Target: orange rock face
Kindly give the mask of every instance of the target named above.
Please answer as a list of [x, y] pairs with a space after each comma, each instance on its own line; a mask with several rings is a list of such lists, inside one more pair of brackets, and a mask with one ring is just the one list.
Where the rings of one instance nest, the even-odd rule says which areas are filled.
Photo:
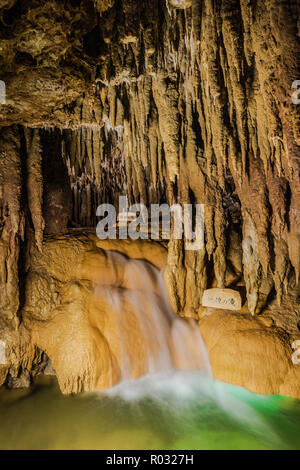
[[[98, 346], [103, 380], [108, 381], [110, 363], [118, 364], [113, 368], [117, 378], [120, 362], [116, 336], [111, 335], [111, 346], [102, 330], [106, 328], [105, 318], [112, 322], [109, 331], [115, 331], [105, 296], [99, 303], [103, 312], [98, 315], [90, 294], [97, 284], [118, 289], [125, 313], [129, 302], [120, 294], [131, 290], [131, 270], [105, 251], [120, 251], [128, 258], [142, 258], [161, 268], [166, 261], [164, 278], [173, 310], [181, 317], [201, 319], [207, 312], [202, 301], [213, 309], [221, 304], [206, 300], [206, 289], [231, 289], [241, 292], [243, 317], [227, 317], [235, 339], [234, 356], [243, 358], [236, 365], [236, 377], [229, 353], [221, 373], [221, 350], [212, 349], [212, 361], [219, 376], [246, 384], [251, 354], [239, 339], [245, 329], [236, 327], [244, 322], [248, 345], [258, 350], [252, 353], [260, 374], [250, 375], [249, 385], [262, 390], [296, 390], [292, 378], [296, 369], [290, 368], [288, 348], [280, 332], [290, 338], [299, 333], [300, 299], [300, 126], [297, 82], [299, 78], [299, 2], [292, 0], [247, 1], [243, 0], [90, 0], [1, 0], [0, 5], [0, 80], [5, 84], [5, 96], [1, 95], [0, 114], [0, 341], [6, 341], [9, 364], [0, 366], [0, 382], [8, 381], [14, 386], [26, 383], [43, 367], [43, 349], [53, 357], [63, 390], [79, 390], [84, 382], [89, 389], [99, 375], [94, 359]], [[97, 225], [96, 209], [101, 202], [116, 204], [120, 195], [126, 195], [131, 203], [204, 204], [205, 242], [200, 250], [191, 251], [171, 233], [168, 248], [161, 244], [100, 242], [83, 231]], [[143, 347], [128, 310], [130, 330], [143, 358]], [[270, 367], [257, 366], [263, 353], [258, 338], [264, 343]], [[218, 312], [213, 311], [212, 316], [203, 318], [208, 330], [218, 328], [213, 322]], [[272, 371], [277, 351], [282, 360], [277, 379]], [[149, 271], [150, 292], [156, 296], [158, 287]], [[262, 323], [249, 323], [248, 313], [261, 316]], [[74, 359], [62, 359], [66, 343]], [[69, 226], [78, 230], [78, 237], [67, 236]], [[263, 318], [271, 318], [275, 325], [267, 330]], [[135, 281], [137, 290], [144, 286], [137, 276]], [[283, 380], [283, 370], [288, 371], [289, 381]], [[223, 348], [229, 348], [229, 334]]]
[[200, 320], [200, 327], [209, 355], [214, 377], [220, 380], [245, 387], [255, 393], [268, 394], [280, 394], [300, 398], [300, 365], [295, 365], [292, 360], [293, 351], [292, 347], [293, 337], [280, 328], [276, 327], [271, 318], [254, 318], [249, 315], [241, 315], [228, 311], [216, 311]]
[[144, 241], [100, 241], [92, 234], [70, 235], [50, 238], [44, 244], [42, 253], [35, 253], [26, 285], [26, 301], [23, 312], [24, 326], [31, 332], [30, 349], [38, 348], [46, 353], [56, 374], [62, 391], [67, 393], [109, 388], [123, 380], [133, 379], [149, 373], [160, 372], [176, 367], [182, 369], [207, 368], [208, 364], [199, 329], [196, 321], [180, 319], [171, 310], [159, 271], [167, 260], [167, 251], [163, 244]]
[[[156, 295], [156, 269], [166, 263], [167, 252], [163, 245], [144, 242], [120, 241], [100, 241], [92, 234], [74, 236], [70, 235], [50, 239], [44, 245], [42, 255], [37, 252], [33, 262], [27, 285], [27, 299], [23, 313], [26, 326], [32, 333], [32, 344], [46, 352], [57, 375], [61, 389], [65, 393], [107, 388], [119, 382], [122, 377], [122, 360], [126, 357], [130, 365], [130, 377], [135, 378], [147, 372], [147, 362], [150, 348], [152, 357], [160, 353], [156, 336], [146, 342], [137, 316], [135, 307], [130, 300], [131, 290], [139, 290], [144, 313], [151, 316], [152, 304], [144, 297], [150, 294]], [[128, 263], [130, 259], [144, 259], [149, 282], [146, 286], [134, 271], [135, 266]]]

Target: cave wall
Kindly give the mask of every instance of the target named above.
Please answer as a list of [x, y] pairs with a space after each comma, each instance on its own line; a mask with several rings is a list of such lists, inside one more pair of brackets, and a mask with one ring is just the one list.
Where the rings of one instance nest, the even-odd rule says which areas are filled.
[[[1, 316], [17, 327], [21, 315], [22, 289], [19, 281], [30, 262], [30, 248], [35, 243], [41, 250], [44, 229], [52, 233], [64, 231], [71, 220], [75, 226], [93, 225], [95, 221], [94, 209], [99, 202], [114, 202], [119, 194], [127, 193], [131, 202], [205, 203], [205, 246], [204, 250], [185, 252], [182, 241], [171, 239], [165, 277], [174, 309], [184, 316], [197, 315], [201, 309], [201, 296], [208, 283], [208, 266], [212, 267], [218, 288], [225, 286], [228, 261], [232, 254], [230, 239], [243, 263], [240, 267], [246, 287], [249, 311], [260, 313], [271, 297], [276, 297], [279, 315], [292, 316], [294, 328], [300, 313], [298, 306], [300, 262], [300, 155], [299, 106], [292, 102], [292, 83], [299, 78], [300, 45], [299, 41], [300, 19], [298, 2], [291, 0], [185, 0], [112, 0], [108, 1], [50, 0], [42, 3], [36, 0], [4, 0], [0, 7], [0, 78], [6, 84], [6, 104], [0, 106], [1, 294]], [[45, 172], [45, 166], [61, 166], [57, 183]], [[54, 197], [54, 216], [60, 203], [63, 207], [57, 225], [49, 215]]]

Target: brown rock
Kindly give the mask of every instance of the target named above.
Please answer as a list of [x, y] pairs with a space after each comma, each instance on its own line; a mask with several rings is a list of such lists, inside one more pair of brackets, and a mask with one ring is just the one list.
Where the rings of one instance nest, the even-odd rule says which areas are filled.
[[[2, 0], [0, 6], [0, 78], [6, 85], [6, 103], [0, 106], [0, 320], [4, 340], [14, 337], [9, 348], [10, 376], [17, 378], [19, 367], [31, 367], [38, 354], [34, 348], [27, 353], [32, 324], [25, 333], [22, 315], [48, 325], [54, 311], [60, 328], [60, 302], [69, 319], [65, 287], [70, 285], [79, 318], [85, 315], [79, 295], [89, 297], [87, 286], [104, 273], [109, 281], [126, 285], [121, 267], [106, 265], [102, 246], [82, 234], [77, 240], [57, 237], [43, 244], [44, 231], [49, 234], [66, 233], [69, 224], [79, 228], [96, 226], [96, 208], [102, 202], [116, 202], [120, 194], [126, 194], [131, 203], [199, 203], [205, 205], [205, 245], [201, 250], [187, 251], [182, 240], [170, 239], [165, 277], [172, 307], [182, 316], [195, 317], [200, 310], [203, 293], [208, 287], [241, 287], [247, 298], [243, 308], [255, 315], [269, 310], [286, 332], [295, 332], [299, 318], [300, 272], [300, 189], [299, 166], [300, 145], [299, 108], [292, 100], [292, 84], [298, 77], [300, 49], [299, 42], [299, 2], [292, 0], [244, 1], [220, 0], [117, 0], [78, 1], [74, 0]], [[271, 356], [277, 352], [278, 330], [266, 324], [262, 335]], [[148, 259], [160, 267], [165, 263], [165, 250], [156, 244]], [[141, 246], [123, 248], [130, 258]], [[45, 251], [41, 258], [34, 248], [34, 243]], [[289, 374], [290, 380], [297, 381], [293, 368]], [[94, 347], [87, 341], [88, 355]], [[257, 336], [249, 333], [255, 344]], [[265, 388], [263, 377], [257, 376]]]
[[[153, 355], [159, 354], [155, 336], [145, 344], [143, 334], [134, 309], [128, 299], [131, 288], [156, 292], [155, 275], [148, 286], [136, 276], [134, 264], [124, 263], [124, 258], [120, 258], [122, 253], [129, 259], [143, 259], [148, 261], [148, 280], [155, 266], [160, 267], [165, 264], [167, 253], [162, 244], [143, 241], [134, 242], [130, 240], [99, 241], [94, 234], [69, 234], [55, 238], [51, 237], [45, 242], [41, 253], [36, 249], [34, 253], [26, 285], [26, 301], [23, 312], [24, 321], [28, 330], [32, 332], [32, 347], [37, 347], [46, 353], [50, 360], [59, 382], [61, 390], [65, 393], [107, 388], [119, 382], [121, 378], [121, 367], [124, 355], [134, 365], [131, 372], [133, 379], [145, 374], [150, 346]], [[118, 304], [122, 312], [122, 334], [126, 340], [120, 337], [120, 315], [111, 300], [115, 296], [118, 300]], [[144, 303], [143, 314], [151, 318], [152, 304]], [[105, 288], [109, 288], [109, 296], [105, 295]], [[94, 294], [96, 285], [101, 285]], [[115, 254], [110, 256], [108, 252]]]
[[292, 358], [293, 351], [291, 346], [293, 339], [281, 329], [274, 326], [267, 326], [261, 321], [248, 315], [241, 315], [230, 312], [214, 311], [199, 322], [200, 329], [207, 347], [214, 377], [220, 380], [245, 387], [255, 393], [268, 394], [282, 394], [296, 397], [300, 397], [300, 365], [293, 365]]
[[192, 6], [192, 0], [168, 0], [170, 4], [171, 5], [176, 8], [182, 9], [189, 8]]

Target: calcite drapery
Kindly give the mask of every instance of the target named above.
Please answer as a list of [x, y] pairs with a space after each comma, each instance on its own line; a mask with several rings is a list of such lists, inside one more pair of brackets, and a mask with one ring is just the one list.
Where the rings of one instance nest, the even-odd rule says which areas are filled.
[[[202, 293], [214, 280], [219, 288], [229, 285], [233, 275], [240, 276], [247, 289], [248, 306], [252, 314], [260, 312], [271, 303], [280, 326], [296, 332], [299, 315], [300, 232], [299, 123], [299, 106], [292, 101], [293, 84], [299, 77], [300, 46], [299, 41], [299, 4], [293, 0], [271, 0], [252, 2], [245, 0], [146, 0], [84, 1], [72, 0], [25, 1], [7, 0], [0, 4], [0, 79], [6, 83], [6, 104], [0, 105], [1, 267], [1, 296], [2, 316], [17, 326], [24, 289], [18, 282], [25, 273], [33, 238], [41, 249], [44, 223], [52, 231], [64, 230], [72, 217], [76, 226], [93, 225], [95, 206], [100, 202], [126, 192], [131, 202], [203, 203], [205, 207], [205, 250], [187, 253], [182, 242], [171, 238], [167, 267], [165, 273], [172, 304], [181, 315], [192, 316], [202, 315], [201, 304]], [[58, 189], [48, 184], [44, 164], [50, 165], [51, 150], [58, 160], [63, 175], [69, 170], [73, 201], [67, 179], [59, 199], [63, 208], [60, 223], [54, 223], [49, 206]], [[113, 180], [113, 187], [104, 186], [108, 180]], [[49, 152], [42, 151], [49, 145]]]

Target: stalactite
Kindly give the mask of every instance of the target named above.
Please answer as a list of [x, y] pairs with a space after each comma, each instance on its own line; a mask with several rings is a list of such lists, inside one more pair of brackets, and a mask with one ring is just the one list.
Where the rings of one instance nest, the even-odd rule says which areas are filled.
[[36, 244], [39, 250], [42, 251], [43, 233], [45, 225], [42, 213], [43, 193], [43, 180], [41, 160], [41, 153], [39, 133], [38, 130], [25, 129], [25, 132], [27, 144], [27, 157], [26, 161], [27, 169], [27, 184], [28, 204], [34, 228]]
[[178, 100], [178, 92], [176, 89], [175, 83], [169, 82], [160, 73], [153, 81], [153, 91], [155, 103], [158, 110], [158, 118], [160, 135], [161, 135], [164, 147], [168, 179], [173, 183], [179, 172], [179, 139], [178, 141], [179, 133]]
[[9, 319], [15, 328], [18, 324], [17, 314], [19, 306], [19, 278], [18, 263], [20, 247], [20, 242], [24, 237], [24, 221], [25, 223], [23, 208], [21, 204], [22, 184], [22, 174], [20, 152], [20, 137], [18, 128], [15, 126], [8, 128], [2, 128], [0, 136], [1, 142], [0, 158], [1, 214], [0, 260], [1, 272], [0, 287], [1, 291], [0, 300], [1, 305], [2, 319]]
[[[109, 56], [110, 65], [100, 60], [99, 71], [98, 102], [92, 104], [97, 110], [99, 124], [104, 123], [104, 131], [76, 131], [78, 142], [74, 157], [69, 157], [78, 170], [86, 172], [85, 153], [98, 184], [103, 186], [101, 199], [109, 199], [103, 169], [107, 164], [108, 142], [111, 130], [119, 128], [119, 136], [123, 143], [125, 183], [130, 201], [159, 202], [167, 195], [169, 202], [173, 201], [175, 184], [181, 188], [178, 197], [180, 202], [184, 201], [183, 194], [193, 191], [195, 202], [205, 204], [206, 245], [204, 253], [183, 255], [186, 275], [194, 290], [199, 290], [199, 298], [208, 281], [205, 260], [211, 260], [218, 287], [223, 287], [226, 282], [227, 237], [232, 229], [228, 216], [235, 202], [229, 198], [234, 185], [239, 212], [241, 207], [245, 220], [238, 222], [243, 225], [244, 274], [250, 311], [259, 312], [274, 283], [279, 301], [286, 294], [293, 266], [297, 282], [299, 275], [299, 236], [296, 228], [298, 193], [293, 191], [290, 198], [290, 207], [286, 210], [288, 187], [298, 185], [294, 161], [295, 143], [298, 133], [295, 127], [292, 136], [288, 123], [283, 119], [285, 128], [280, 125], [279, 108], [287, 101], [285, 96], [292, 80], [296, 62], [291, 55], [282, 67], [287, 72], [278, 78], [278, 86], [273, 78], [277, 74], [272, 57], [281, 58], [275, 47], [272, 35], [280, 41], [287, 41], [296, 35], [293, 25], [282, 32], [278, 25], [287, 15], [288, 6], [283, 4], [277, 12], [273, 0], [255, 6], [240, 0], [217, 2], [213, 0], [182, 2], [153, 2], [151, 11], [145, 16], [145, 9], [135, 1], [119, 2], [124, 14], [122, 25], [113, 4], [100, 18], [100, 25]], [[81, 103], [83, 122], [96, 113], [88, 111], [88, 99]], [[174, 271], [178, 258], [178, 244], [171, 240], [177, 257], [171, 262], [172, 250], [169, 259]], [[177, 286], [182, 295], [181, 306], [185, 305], [186, 294]], [[284, 229], [282, 223], [290, 219], [290, 230]], [[296, 123], [295, 111], [286, 105]], [[198, 281], [194, 284], [192, 272], [197, 272]], [[138, 34], [137, 25], [140, 21], [143, 34]], [[158, 26], [162, 40], [160, 44], [155, 43], [158, 39]], [[228, 186], [228, 172], [233, 183]], [[266, 32], [266, 39], [261, 34], [262, 27]], [[197, 310], [198, 299], [191, 310]], [[173, 284], [180, 279], [174, 275]], [[125, 181], [132, 181], [131, 189]], [[142, 48], [146, 54], [142, 61]], [[119, 36], [119, 43], [113, 39]]]
[[[241, 0], [163, 0], [124, 0], [94, 1], [96, 11], [81, 4], [77, 23], [69, 18], [72, 43], [61, 26], [66, 25], [64, 14], [56, 27], [66, 58], [49, 43], [35, 51], [31, 41], [22, 37], [22, 49], [31, 51], [36, 70], [22, 63], [16, 66], [16, 77], [39, 72], [43, 79], [39, 92], [43, 100], [43, 116], [36, 100], [30, 100], [30, 112], [24, 107], [23, 122], [29, 127], [54, 126], [63, 128], [64, 160], [69, 162], [69, 174], [73, 195], [73, 225], [95, 224], [95, 205], [101, 202], [115, 202], [120, 194], [127, 194], [130, 202], [191, 202], [205, 205], [205, 248], [199, 253], [186, 253], [182, 244], [171, 238], [168, 262], [173, 295], [180, 312], [197, 312], [202, 292], [214, 279], [219, 287], [225, 287], [228, 255], [228, 241], [238, 227], [239, 233], [237, 250], [244, 259], [243, 275], [250, 311], [259, 313], [272, 291], [276, 290], [278, 303], [284, 302], [292, 286], [299, 283], [300, 269], [299, 113], [291, 98], [291, 85], [298, 77], [300, 51], [297, 21], [298, 8], [292, 0], [256, 2]], [[33, 205], [38, 206], [40, 189], [28, 194], [37, 241], [41, 245], [42, 221]], [[60, 85], [61, 75], [52, 66], [48, 83], [41, 68], [50, 52], [52, 63], [62, 63], [61, 70], [66, 74], [68, 91]], [[0, 111], [3, 122], [19, 122], [20, 109], [17, 104]], [[25, 31], [31, 17], [39, 37], [40, 29], [36, 19], [25, 14], [20, 21]], [[12, 51], [18, 46], [12, 30], [9, 42]], [[0, 63], [7, 44], [0, 38]], [[11, 84], [18, 104], [19, 88], [13, 80]], [[15, 56], [11, 53], [8, 66], [14, 68]], [[35, 133], [31, 137], [37, 150], [38, 140]], [[39, 166], [38, 153], [33, 149], [33, 156]], [[29, 175], [30, 181], [37, 177], [32, 169]], [[196, 300], [189, 300], [193, 291]], [[185, 280], [180, 287], [182, 274]]]

